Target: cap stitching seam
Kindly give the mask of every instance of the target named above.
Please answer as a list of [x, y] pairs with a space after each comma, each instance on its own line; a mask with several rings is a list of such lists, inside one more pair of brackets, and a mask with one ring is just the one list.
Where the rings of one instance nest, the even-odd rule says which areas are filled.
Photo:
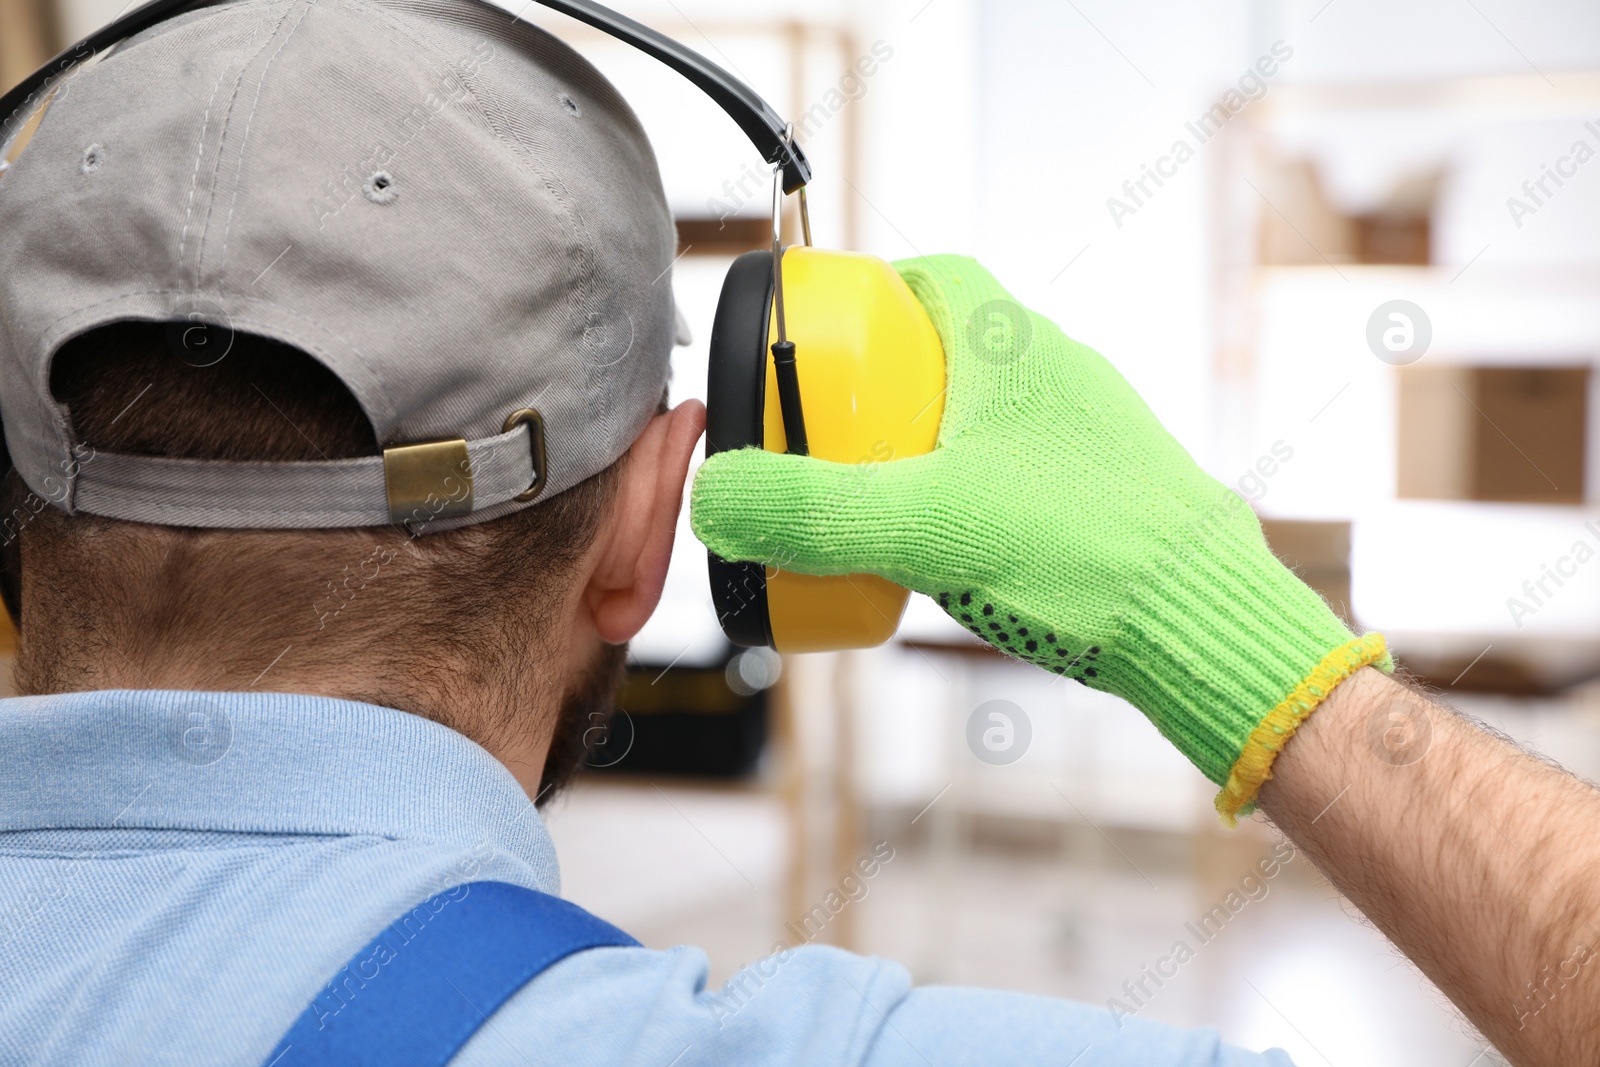
[[[292, 7], [287, 7], [271, 32], [256, 52], [241, 66], [230, 96], [219, 133], [217, 153], [210, 187], [213, 194], [207, 199], [204, 217], [200, 225], [199, 245], [192, 283], [194, 289], [199, 292], [204, 271], [205, 238], [216, 201], [216, 175], [222, 164], [224, 150], [234, 108], [237, 103], [244, 78], [250, 68], [271, 45], [292, 12]], [[180, 269], [179, 278], [183, 277]]]
[[300, 17], [282, 39], [263, 69], [257, 82], [255, 94], [236, 157], [236, 165], [228, 215], [226, 220], [218, 270], [219, 285], [226, 274], [228, 263], [228, 249], [232, 223], [236, 208], [244, 163], [254, 116], [258, 111], [261, 93], [271, 67], [303, 23], [306, 16], [315, 5], [316, 0], [305, 0]]
[[194, 202], [212, 108], [221, 85], [229, 73], [229, 68], [225, 65], [213, 85], [202, 119], [202, 128], [196, 142], [194, 165], [191, 174], [191, 180], [185, 208], [184, 222], [180, 234], [180, 242], [177, 259], [177, 276], [182, 279], [187, 252], [187, 236], [191, 225]]

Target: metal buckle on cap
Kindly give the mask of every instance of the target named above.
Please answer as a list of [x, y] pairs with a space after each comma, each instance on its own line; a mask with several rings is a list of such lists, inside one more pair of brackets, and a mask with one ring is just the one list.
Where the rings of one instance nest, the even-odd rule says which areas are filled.
[[544, 421], [540, 412], [533, 408], [522, 408], [511, 413], [504, 422], [502, 432], [507, 433], [523, 423], [528, 424], [533, 472], [533, 480], [529, 487], [512, 499], [517, 502], [528, 502], [538, 496], [546, 481], [546, 459]]
[[451, 518], [469, 514], [473, 507], [473, 474], [466, 440], [457, 438], [385, 448], [383, 453], [386, 488], [390, 520], [395, 523], [420, 522]]

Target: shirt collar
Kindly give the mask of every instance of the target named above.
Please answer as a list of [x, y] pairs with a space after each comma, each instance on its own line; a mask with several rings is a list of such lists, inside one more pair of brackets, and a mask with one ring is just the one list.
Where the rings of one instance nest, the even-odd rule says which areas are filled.
[[541, 890], [558, 892], [559, 875], [553, 844], [536, 811], [512, 774], [486, 751], [457, 732], [410, 713], [357, 702], [293, 694], [116, 690], [0, 699], [0, 831], [74, 828], [167, 829], [322, 835], [362, 834], [472, 846], [487, 842], [528, 863]]

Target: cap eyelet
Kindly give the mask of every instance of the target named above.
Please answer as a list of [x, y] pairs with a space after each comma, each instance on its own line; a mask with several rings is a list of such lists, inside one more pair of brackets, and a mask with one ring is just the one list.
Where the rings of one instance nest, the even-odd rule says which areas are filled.
[[516, 502], [526, 502], [535, 499], [546, 483], [546, 458], [544, 421], [540, 412], [533, 408], [523, 408], [512, 412], [504, 422], [502, 433], [509, 433], [519, 425], [526, 423], [529, 427], [529, 434], [534, 480], [526, 490], [511, 499]]
[[398, 192], [394, 178], [386, 171], [380, 170], [372, 173], [363, 184], [362, 189], [364, 195], [370, 202], [380, 205], [392, 204], [397, 198]]

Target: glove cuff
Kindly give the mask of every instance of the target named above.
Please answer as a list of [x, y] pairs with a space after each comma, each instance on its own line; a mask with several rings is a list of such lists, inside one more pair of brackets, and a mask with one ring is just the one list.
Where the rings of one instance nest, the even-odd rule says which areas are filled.
[[1377, 663], [1385, 672], [1394, 669], [1383, 636], [1377, 632], [1351, 640], [1330, 652], [1307, 677], [1253, 729], [1214, 803], [1217, 813], [1228, 827], [1236, 826], [1238, 815], [1252, 812], [1260, 789], [1272, 775], [1271, 770], [1276, 758], [1299, 727], [1339, 683], [1364, 666]]
[[[1370, 663], [1393, 670], [1381, 634], [1355, 637], [1315, 592], [1273, 557], [1252, 514], [1230, 515], [1179, 547], [1133, 591], [1118, 636], [1114, 691], [1135, 705], [1221, 790], [1215, 807], [1228, 826], [1250, 811], [1275, 759], [1297, 727], [1343, 678]], [[1230, 508], [1246, 506], [1230, 493]]]

